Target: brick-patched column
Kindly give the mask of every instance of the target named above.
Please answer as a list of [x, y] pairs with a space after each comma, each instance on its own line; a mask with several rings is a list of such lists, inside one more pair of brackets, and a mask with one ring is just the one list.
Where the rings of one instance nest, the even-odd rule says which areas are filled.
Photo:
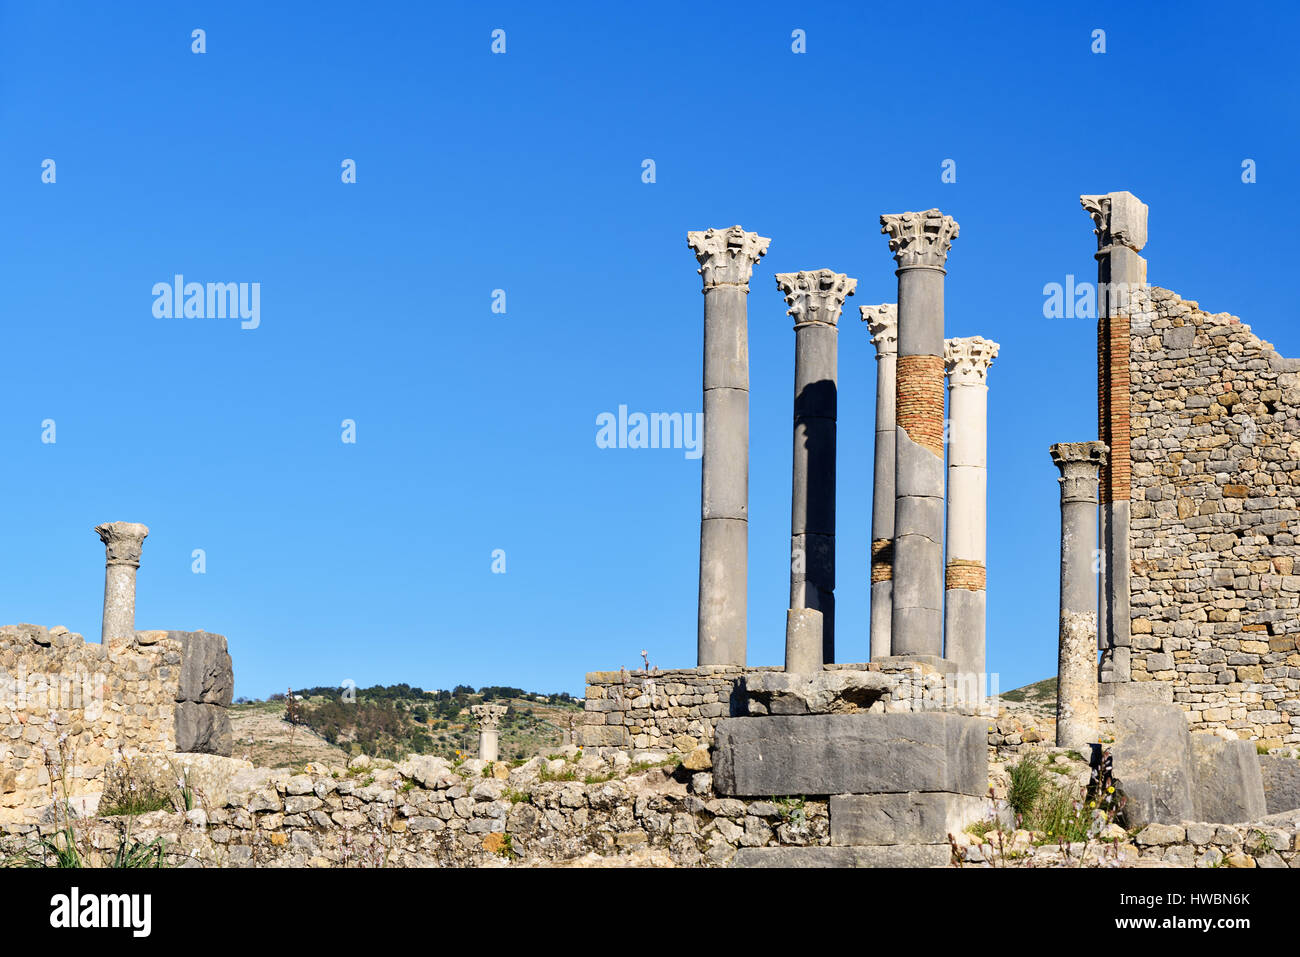
[[1102, 467], [1100, 482], [1100, 512], [1102, 556], [1098, 639], [1102, 652], [1101, 681], [1128, 681], [1130, 677], [1130, 488], [1131, 466], [1130, 443], [1130, 323], [1133, 292], [1146, 285], [1147, 263], [1138, 253], [1146, 244], [1148, 207], [1126, 190], [1105, 194], [1080, 196], [1081, 204], [1094, 221], [1097, 239], [1098, 391], [1099, 437], [1109, 448], [1108, 463]]
[[891, 303], [859, 307], [862, 320], [867, 322], [877, 360], [874, 461], [870, 576], [870, 658], [876, 660], [891, 655], [892, 579], [895, 497], [894, 481], [896, 435], [897, 306]]
[[749, 430], [748, 418], [749, 388], [746, 303], [753, 265], [764, 255], [771, 240], [737, 227], [688, 232], [688, 242], [700, 264], [704, 296], [703, 433], [697, 663], [701, 665], [745, 665], [746, 656], [747, 548], [747, 518]]
[[945, 365], [948, 377], [949, 403], [945, 593], [945, 657], [956, 662], [963, 698], [974, 701], [984, 700], [986, 664], [987, 426], [987, 373], [1000, 348], [998, 343], [977, 336], [946, 340]]
[[1106, 463], [1107, 449], [1102, 441], [1092, 442], [1052, 444], [1049, 451], [1061, 474], [1061, 545], [1059, 645], [1057, 709], [1057, 747], [1080, 749], [1097, 741], [1098, 725], [1097, 624], [1098, 590], [1093, 564], [1097, 538], [1098, 510], [1098, 469]]
[[828, 269], [778, 274], [775, 281], [790, 308], [786, 312], [795, 319], [795, 390], [794, 395], [790, 599], [790, 609], [814, 609], [821, 613], [823, 664], [835, 661], [834, 624], [837, 374], [837, 325], [846, 296], [853, 295], [857, 280]]
[[136, 574], [141, 559], [143, 542], [149, 533], [148, 527], [142, 524], [126, 522], [112, 522], [96, 526], [94, 530], [106, 547], [106, 568], [101, 640], [106, 645], [113, 639], [125, 638], [130, 641], [134, 640]]
[[934, 210], [881, 216], [882, 232], [888, 235], [890, 248], [898, 265], [898, 348], [896, 394], [895, 501], [891, 654], [943, 656], [942, 604], [944, 591], [943, 552], [944, 510], [944, 284], [946, 256], [960, 228], [952, 218]]

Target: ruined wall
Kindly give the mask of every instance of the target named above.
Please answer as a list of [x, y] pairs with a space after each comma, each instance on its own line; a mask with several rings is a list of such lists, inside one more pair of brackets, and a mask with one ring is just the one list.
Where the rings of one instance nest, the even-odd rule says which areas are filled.
[[204, 751], [230, 753], [228, 709], [233, 684], [225, 637], [198, 632], [137, 631], [134, 641], [106, 646], [89, 642], [65, 629], [24, 624], [0, 627], [0, 831], [38, 821], [54, 799], [102, 792], [106, 765], [118, 751], [125, 755]]
[[1152, 287], [1139, 295], [1131, 320], [1130, 388], [1131, 464], [1131, 680], [1171, 682], [1175, 702], [1185, 708], [1194, 729], [1226, 728], [1273, 746], [1300, 741], [1300, 574], [1296, 533], [1300, 512], [1300, 360], [1284, 359], [1234, 316], [1207, 313], [1169, 291]]
[[[739, 684], [745, 675], [785, 670], [778, 667], [703, 666], [698, 668], [648, 672], [642, 671], [591, 672], [586, 675], [585, 705], [576, 743], [584, 746], [677, 751], [685, 754], [698, 747], [713, 745], [715, 725], [720, 718], [747, 714], [747, 703]], [[891, 677], [892, 688], [882, 696], [881, 710], [896, 712], [939, 709], [974, 713], [977, 709], [959, 707], [954, 700], [956, 690], [949, 675], [922, 661], [826, 665], [827, 670], [863, 670], [886, 671]]]

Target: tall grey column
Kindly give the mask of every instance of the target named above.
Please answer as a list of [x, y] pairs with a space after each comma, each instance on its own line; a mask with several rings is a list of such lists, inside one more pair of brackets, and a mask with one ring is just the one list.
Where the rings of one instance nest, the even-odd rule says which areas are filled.
[[96, 526], [94, 530], [106, 546], [106, 568], [101, 640], [105, 645], [113, 638], [134, 639], [134, 630], [136, 574], [141, 558], [143, 542], [149, 533], [148, 527], [142, 524], [125, 522], [112, 522]]
[[987, 505], [987, 373], [1000, 348], [998, 343], [976, 336], [945, 341], [945, 368], [948, 376], [949, 402], [945, 592], [945, 657], [956, 663], [963, 699], [975, 702], [983, 701], [986, 684], [986, 565]]
[[835, 512], [836, 486], [837, 325], [846, 296], [853, 295], [857, 280], [827, 269], [776, 275], [776, 282], [790, 308], [786, 312], [795, 319], [795, 360], [791, 544], [790, 609], [816, 609], [822, 616], [823, 663], [834, 662]]
[[873, 496], [872, 501], [870, 637], [870, 658], [874, 661], [891, 655], [892, 575], [895, 498], [895, 457], [897, 341], [897, 308], [894, 303], [859, 307], [862, 320], [867, 322], [877, 360]]
[[478, 721], [480, 726], [479, 745], [479, 759], [486, 761], [496, 761], [499, 757], [499, 725], [507, 710], [506, 706], [490, 704], [471, 705], [470, 711]]
[[936, 210], [881, 216], [882, 232], [889, 236], [889, 245], [898, 265], [898, 348], [896, 396], [895, 524], [891, 637], [892, 655], [943, 655], [942, 605], [944, 590], [943, 551], [944, 511], [944, 284], [946, 256], [960, 228], [952, 218]]
[[1102, 469], [1100, 481], [1100, 510], [1102, 555], [1098, 641], [1102, 652], [1101, 681], [1130, 681], [1131, 626], [1130, 621], [1130, 495], [1131, 465], [1130, 442], [1130, 323], [1134, 294], [1146, 286], [1147, 262], [1139, 253], [1147, 241], [1148, 207], [1126, 190], [1105, 194], [1080, 196], [1081, 204], [1094, 221], [1097, 239], [1098, 391], [1099, 437], [1109, 448], [1108, 462]]
[[734, 226], [727, 230], [688, 231], [688, 244], [695, 252], [703, 282], [704, 306], [704, 430], [703, 434], [697, 664], [702, 665], [745, 665], [746, 655], [748, 443], [748, 411], [749, 389], [746, 298], [753, 266], [765, 253], [771, 240]]
[[1098, 510], [1098, 470], [1107, 459], [1107, 447], [1101, 441], [1053, 444], [1049, 451], [1061, 474], [1060, 645], [1059, 649], [1057, 715], [1057, 746], [1078, 749], [1097, 741], [1098, 730], [1097, 625], [1097, 582], [1093, 567], [1097, 538]]

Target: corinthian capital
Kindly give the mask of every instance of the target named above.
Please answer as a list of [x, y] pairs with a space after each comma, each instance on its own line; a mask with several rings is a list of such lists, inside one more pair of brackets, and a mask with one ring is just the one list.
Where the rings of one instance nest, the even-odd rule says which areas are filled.
[[899, 214], [883, 214], [880, 218], [883, 233], [889, 235], [889, 247], [900, 268], [919, 266], [943, 267], [953, 239], [957, 238], [960, 228], [954, 219], [941, 213], [937, 208], [922, 212], [906, 212]]
[[1122, 245], [1139, 252], [1147, 243], [1147, 229], [1148, 207], [1127, 190], [1104, 194], [1080, 195], [1081, 205], [1094, 221], [1099, 250], [1115, 245]]
[[945, 371], [948, 377], [950, 387], [958, 385], [982, 385], [986, 383], [988, 370], [1000, 349], [999, 343], [977, 336], [972, 337], [945, 339]]
[[98, 525], [94, 529], [106, 546], [106, 565], [129, 565], [135, 567], [139, 567], [142, 551], [143, 541], [149, 533], [148, 527], [142, 524], [125, 522], [114, 522]]
[[776, 282], [789, 307], [787, 314], [794, 317], [796, 327], [809, 323], [837, 324], [846, 297], [854, 294], [857, 280], [828, 269], [776, 274]]
[[1096, 503], [1098, 499], [1098, 469], [1107, 462], [1108, 446], [1099, 441], [1076, 443], [1060, 443], [1050, 446], [1049, 451], [1054, 463], [1061, 472], [1060, 478], [1062, 502], [1083, 502]]
[[725, 230], [713, 229], [688, 232], [688, 244], [695, 252], [697, 260], [702, 266], [697, 271], [703, 278], [704, 288], [721, 285], [747, 286], [751, 276], [753, 266], [766, 252], [771, 240], [748, 231], [737, 225]]
[[507, 707], [502, 705], [486, 704], [478, 704], [470, 707], [470, 711], [478, 721], [481, 729], [486, 730], [494, 730], [498, 728], [501, 720], [506, 713]]
[[897, 304], [885, 304], [860, 306], [861, 319], [867, 323], [872, 342], [877, 348], [877, 358], [884, 355], [892, 355], [897, 353]]

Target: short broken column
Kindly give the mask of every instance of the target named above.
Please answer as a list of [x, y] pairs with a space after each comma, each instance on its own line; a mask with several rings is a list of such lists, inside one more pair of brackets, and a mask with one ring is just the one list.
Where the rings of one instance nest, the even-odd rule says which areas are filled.
[[749, 380], [747, 334], [747, 298], [753, 265], [764, 255], [771, 240], [737, 227], [688, 232], [688, 242], [700, 264], [704, 297], [703, 428], [697, 655], [698, 665], [745, 665], [746, 658], [747, 551], [748, 535]]
[[776, 275], [776, 282], [790, 308], [786, 312], [795, 319], [795, 389], [794, 400], [791, 541], [790, 609], [812, 608], [822, 613], [823, 664], [835, 661], [834, 628], [836, 457], [837, 373], [837, 325], [846, 296], [853, 295], [857, 280], [827, 269]]
[[499, 725], [507, 710], [507, 706], [490, 704], [472, 705], [470, 709], [479, 724], [479, 759], [486, 761], [496, 761], [499, 757]]
[[149, 533], [148, 527], [142, 524], [126, 522], [112, 522], [96, 526], [94, 530], [106, 546], [106, 568], [101, 640], [106, 646], [112, 639], [134, 640], [136, 574], [141, 558], [143, 542]]
[[787, 610], [785, 672], [800, 674], [820, 674], [823, 670], [823, 614], [819, 611], [810, 607]]
[[986, 567], [987, 505], [987, 373], [1000, 348], [998, 343], [976, 336], [945, 341], [945, 368], [948, 376], [949, 402], [945, 592], [945, 657], [955, 662], [963, 700], [978, 702], [984, 700], [986, 684]]
[[891, 655], [892, 579], [895, 497], [894, 493], [896, 429], [897, 308], [893, 303], [859, 307], [862, 320], [867, 322], [877, 360], [874, 465], [870, 575], [870, 658], [874, 661]]
[[1060, 638], [1058, 672], [1057, 713], [1057, 747], [1080, 749], [1098, 740], [1097, 611], [1098, 583], [1094, 566], [1097, 542], [1098, 506], [1098, 469], [1106, 462], [1107, 446], [1100, 441], [1052, 444], [1049, 451], [1060, 472], [1061, 498]]
[[898, 264], [898, 347], [896, 397], [895, 502], [891, 654], [941, 657], [943, 653], [942, 605], [944, 594], [943, 547], [944, 519], [944, 286], [946, 256], [959, 230], [958, 223], [935, 208], [928, 211], [881, 216], [882, 232], [889, 235], [889, 246]]

